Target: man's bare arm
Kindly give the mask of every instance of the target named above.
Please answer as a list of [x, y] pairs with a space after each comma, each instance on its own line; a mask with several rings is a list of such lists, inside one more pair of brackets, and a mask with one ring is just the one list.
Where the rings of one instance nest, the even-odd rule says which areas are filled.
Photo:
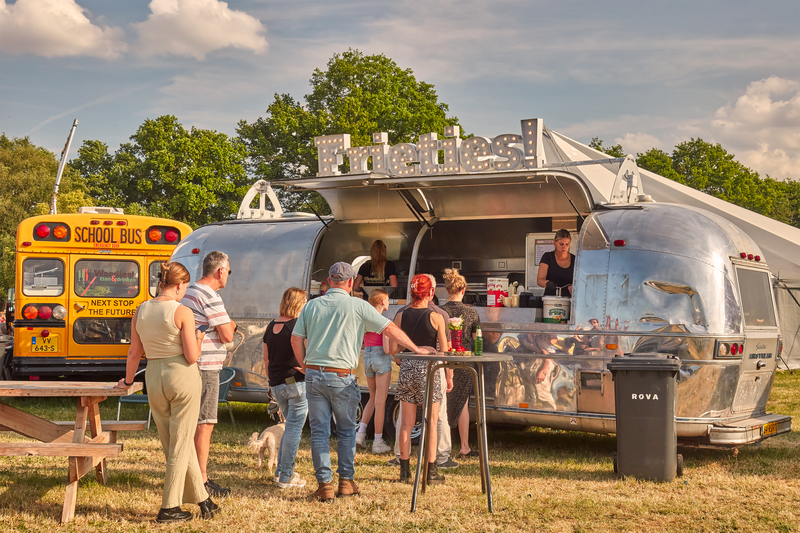
[[293, 335], [291, 337], [291, 344], [295, 357], [301, 366], [300, 371], [304, 373], [306, 368], [305, 361], [306, 351], [305, 342], [304, 338]]

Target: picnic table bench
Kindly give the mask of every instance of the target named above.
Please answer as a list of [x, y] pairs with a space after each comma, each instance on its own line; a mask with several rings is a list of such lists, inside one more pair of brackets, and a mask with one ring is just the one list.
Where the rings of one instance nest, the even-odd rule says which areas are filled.
[[[77, 496], [78, 480], [94, 468], [99, 483], [106, 485], [108, 477], [106, 458], [119, 456], [124, 446], [116, 441], [117, 430], [143, 430], [147, 421], [101, 421], [98, 404], [109, 396], [126, 396], [142, 389], [142, 383], [136, 383], [128, 389], [115, 388], [113, 383], [80, 382], [0, 381], [0, 397], [78, 397], [75, 421], [49, 421], [6, 404], [0, 403], [0, 431], [11, 431], [41, 442], [24, 442], [0, 443], [0, 456], [59, 456], [68, 457], [68, 474], [61, 522], [69, 522], [74, 518]], [[87, 424], [91, 437], [86, 436]]]

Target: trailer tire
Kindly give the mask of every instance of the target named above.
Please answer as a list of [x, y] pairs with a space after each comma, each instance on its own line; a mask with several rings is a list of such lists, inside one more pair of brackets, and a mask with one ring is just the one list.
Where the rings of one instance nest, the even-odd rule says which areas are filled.
[[384, 438], [395, 439], [397, 434], [395, 426], [395, 420], [393, 414], [396, 402], [393, 395], [387, 396], [385, 409], [383, 433]]
[[[357, 407], [356, 420], [356, 429], [360, 422], [363, 414], [364, 404], [360, 400]], [[330, 426], [331, 436], [337, 436], [336, 422], [335, 418], [332, 414]]]
[[13, 380], [12, 364], [13, 352], [13, 344], [5, 347], [4, 354], [0, 354], [0, 380], [5, 380], [9, 381]]
[[[399, 433], [399, 428], [397, 424], [401, 407], [401, 402], [396, 400], [392, 397], [392, 405], [390, 409], [388, 398], [387, 401], [386, 420], [384, 428], [384, 435], [386, 435], [388, 431], [392, 432], [392, 435], [395, 439]], [[417, 419], [411, 433], [411, 445], [418, 445], [419, 443], [421, 432], [421, 406], [418, 406], [417, 413]]]

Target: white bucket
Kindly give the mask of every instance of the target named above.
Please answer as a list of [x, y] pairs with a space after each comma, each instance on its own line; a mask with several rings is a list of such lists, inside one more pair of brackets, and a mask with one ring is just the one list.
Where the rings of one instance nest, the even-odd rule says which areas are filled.
[[543, 310], [542, 314], [544, 323], [565, 323], [569, 320], [570, 306], [570, 298], [554, 296], [545, 296], [542, 298], [543, 304]]
[[310, 295], [315, 296], [319, 296], [321, 293], [321, 281], [311, 280], [310, 287]]

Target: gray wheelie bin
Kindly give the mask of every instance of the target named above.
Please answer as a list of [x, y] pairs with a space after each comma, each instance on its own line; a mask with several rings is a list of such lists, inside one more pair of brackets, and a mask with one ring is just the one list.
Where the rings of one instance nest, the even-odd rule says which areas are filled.
[[677, 439], [675, 419], [675, 403], [676, 377], [680, 368], [680, 359], [653, 354], [652, 356], [621, 357], [609, 362], [607, 366], [613, 377], [615, 388], [617, 451], [614, 462], [615, 472], [623, 476], [632, 476], [640, 479], [667, 482], [682, 474], [682, 458], [677, 455]]

